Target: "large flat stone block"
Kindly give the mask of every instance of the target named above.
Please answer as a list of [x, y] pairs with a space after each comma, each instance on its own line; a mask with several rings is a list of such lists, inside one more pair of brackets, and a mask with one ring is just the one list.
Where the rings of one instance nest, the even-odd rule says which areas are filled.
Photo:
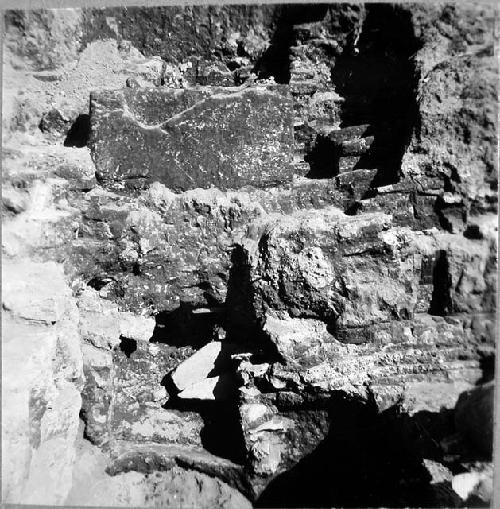
[[150, 182], [157, 181], [176, 191], [214, 187], [232, 189], [248, 185], [263, 187], [290, 180], [292, 176], [293, 131], [292, 102], [286, 86], [254, 86], [241, 89], [208, 87], [196, 89], [129, 89], [96, 92], [91, 95], [91, 150], [98, 174], [103, 183], [117, 188], [126, 182], [139, 187]]

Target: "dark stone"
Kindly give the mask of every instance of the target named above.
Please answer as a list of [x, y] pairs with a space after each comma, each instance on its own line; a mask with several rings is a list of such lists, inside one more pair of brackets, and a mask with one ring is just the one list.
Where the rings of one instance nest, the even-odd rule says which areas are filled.
[[[371, 198], [357, 202], [359, 206], [358, 212], [384, 212], [392, 215], [394, 223], [401, 226], [408, 226], [414, 229], [428, 229], [434, 227], [441, 229], [440, 221], [435, 209], [437, 197], [432, 195], [427, 196], [405, 191], [393, 191], [395, 192], [379, 194]], [[344, 175], [346, 176], [355, 175], [359, 172], [369, 170], [355, 170]]]
[[131, 88], [140, 88], [140, 85], [137, 79], [133, 77], [129, 77], [126, 81], [126, 87]]
[[347, 156], [345, 157], [340, 157], [339, 160], [339, 171], [340, 173], [344, 172], [348, 172], [354, 170], [358, 164], [360, 160], [360, 156]]
[[293, 133], [292, 102], [287, 93], [287, 87], [252, 87], [241, 89], [176, 90], [172, 89], [130, 89], [93, 93], [91, 97], [91, 150], [101, 181], [108, 185], [120, 185], [127, 180], [139, 180], [141, 186], [155, 180], [177, 191], [215, 186], [222, 189], [237, 188], [250, 184], [260, 188], [290, 180], [293, 175], [292, 159]]
[[349, 172], [343, 173], [334, 178], [338, 189], [349, 199], [362, 199], [367, 192], [371, 189], [371, 184], [377, 172], [375, 169], [360, 169], [356, 170], [353, 170]]
[[374, 140], [374, 136], [369, 136], [359, 139], [347, 140], [342, 142], [340, 146], [342, 156], [357, 156], [367, 153]]
[[372, 327], [356, 327], [352, 328], [342, 328], [336, 329], [335, 334], [336, 339], [343, 343], [358, 344], [373, 342], [373, 334]]
[[455, 421], [457, 429], [460, 432], [476, 447], [478, 452], [491, 458], [493, 446], [494, 401], [494, 382], [492, 381], [464, 393], [460, 397], [455, 408]]
[[[146, 56], [159, 55], [166, 61], [172, 63], [182, 62], [196, 55], [205, 59], [211, 59], [215, 55], [229, 59], [237, 56], [237, 46], [228, 43], [229, 36], [234, 33], [239, 34], [239, 40], [243, 40], [248, 33], [254, 33], [264, 44], [268, 38], [274, 22], [275, 12], [281, 7], [273, 5], [227, 5], [221, 6], [211, 5], [181, 6], [166, 5], [154, 7], [118, 7], [102, 9], [83, 9], [84, 19], [82, 45], [96, 39], [115, 38], [129, 41]], [[113, 33], [106, 21], [110, 18], [116, 22], [118, 33]]]
[[60, 110], [54, 108], [47, 112], [43, 115], [39, 125], [40, 130], [44, 133], [55, 134], [65, 134], [69, 129], [71, 124], [71, 120], [66, 117]]

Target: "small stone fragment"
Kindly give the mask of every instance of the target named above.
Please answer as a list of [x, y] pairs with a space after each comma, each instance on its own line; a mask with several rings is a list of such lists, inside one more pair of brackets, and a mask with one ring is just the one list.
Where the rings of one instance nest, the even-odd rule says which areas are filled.
[[126, 81], [126, 87], [131, 88], [139, 88], [140, 86], [140, 85], [137, 79], [133, 77], [129, 77]]
[[65, 134], [69, 129], [71, 125], [71, 120], [58, 109], [54, 108], [47, 112], [43, 115], [39, 125], [40, 129], [43, 133], [56, 134]]

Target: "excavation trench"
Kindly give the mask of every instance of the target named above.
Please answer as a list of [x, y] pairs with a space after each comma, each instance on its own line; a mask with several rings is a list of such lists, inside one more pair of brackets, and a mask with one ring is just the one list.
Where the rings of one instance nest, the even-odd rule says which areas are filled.
[[[452, 474], [460, 473], [459, 464], [445, 461], [441, 441], [457, 433], [451, 409], [405, 413], [398, 400], [383, 412], [369, 396], [363, 401], [344, 391], [331, 392], [325, 380], [307, 382], [306, 377], [326, 366], [334, 373], [344, 357], [364, 347], [376, 357], [377, 347], [398, 350], [391, 362], [399, 368], [397, 354], [406, 357], [404, 341], [417, 343], [417, 332], [425, 336], [418, 355], [429, 355], [429, 364], [447, 353], [453, 363], [456, 346], [445, 343], [463, 323], [456, 317], [447, 318], [453, 311], [452, 252], [438, 247], [410, 253], [415, 266], [408, 269], [407, 289], [391, 294], [392, 260], [382, 258], [391, 250], [380, 238], [397, 223], [369, 223], [353, 253], [348, 253], [351, 232], [364, 229], [349, 216], [341, 242], [329, 244], [329, 232], [293, 231], [301, 215], [294, 212], [310, 209], [316, 192], [312, 187], [286, 204], [265, 204], [284, 219], [282, 223], [300, 240], [287, 251], [288, 233], [281, 236], [274, 247], [283, 274], [270, 274], [282, 279], [275, 295], [263, 286], [257, 296], [255, 270], [242, 239], [258, 241], [260, 225], [246, 208], [258, 192], [271, 202], [284, 189], [276, 187], [241, 192], [228, 206], [227, 195], [179, 194], [154, 187], [154, 208], [139, 191], [127, 192], [126, 183], [116, 196], [141, 197], [142, 216], [132, 225], [136, 203], [107, 202], [84, 227], [101, 235], [109, 256], [99, 260], [104, 273], [87, 278], [89, 288], [103, 293], [111, 282], [117, 282], [116, 300], [136, 292], [133, 299], [120, 301], [129, 310], [154, 313], [156, 324], [150, 341], [137, 340], [122, 333], [113, 353], [113, 367], [98, 366], [88, 379], [94, 386], [81, 416], [90, 422], [92, 405], [114, 420], [105, 430], [89, 426], [85, 436], [92, 440], [102, 432], [106, 439], [130, 440], [140, 411], [169, 415], [174, 425], [185, 417], [195, 431], [179, 446], [200, 447], [212, 455], [234, 462], [257, 487], [256, 507], [298, 507], [433, 506], [437, 496], [424, 460], [445, 464]], [[414, 56], [422, 46], [414, 32], [411, 13], [400, 5], [370, 4], [337, 20], [337, 7], [326, 5], [284, 6], [275, 12], [275, 29], [266, 51], [254, 62], [253, 70], [260, 79], [274, 78], [278, 84], [288, 84], [294, 101], [296, 155], [308, 165], [307, 180], [328, 180], [339, 194], [343, 185], [351, 190], [338, 199], [327, 194], [321, 206], [343, 203], [347, 215], [363, 215], [363, 200], [378, 196], [376, 188], [400, 182], [402, 160], [417, 122], [416, 90], [418, 75]], [[239, 377], [237, 362], [226, 362], [236, 350], [255, 378], [241, 379], [223, 398], [217, 386], [208, 398], [184, 397], [172, 378], [176, 369], [208, 345], [221, 342], [223, 351], [204, 380], [227, 374]], [[297, 347], [297, 358], [291, 355], [265, 327], [266, 312], [279, 316], [281, 328], [313, 325], [328, 332], [318, 342], [325, 352], [334, 340], [348, 344], [342, 354], [309, 362], [309, 351], [317, 347], [308, 335]], [[337, 276], [339, 302], [349, 301], [363, 326], [337, 327], [337, 318], [345, 311], [321, 295], [322, 283]], [[399, 370], [413, 383], [423, 382], [422, 374], [444, 378], [450, 374], [439, 367], [424, 371], [424, 361], [411, 359]], [[64, 143], [68, 147], [83, 147], [88, 141], [88, 115], [79, 116]], [[344, 265], [326, 267], [331, 253], [340, 250], [347, 272], [363, 274], [349, 287], [334, 271], [344, 271]], [[371, 284], [378, 269], [381, 286], [387, 286], [389, 297], [371, 301], [362, 284]], [[371, 307], [355, 308], [363, 298], [388, 317], [364, 322], [359, 316]], [[171, 443], [155, 434], [138, 439], [153, 449]], [[424, 300], [426, 290], [430, 298], [419, 308], [392, 302], [410, 296]], [[272, 469], [259, 455], [258, 445], [269, 438]], [[123, 241], [135, 249], [129, 260], [114, 262]], [[492, 378], [492, 355], [481, 357], [484, 382]], [[484, 241], [479, 225], [464, 232], [465, 240]], [[370, 217], [382, 221], [395, 211], [383, 204]], [[270, 255], [265, 235], [261, 236], [258, 256]], [[401, 379], [390, 380], [391, 372], [380, 384], [397, 390]], [[287, 267], [297, 268], [297, 280], [286, 280]], [[420, 197], [414, 190], [407, 200], [415, 208]], [[159, 281], [169, 298], [150, 289]], [[438, 347], [426, 339], [443, 331]], [[477, 357], [462, 355], [474, 372]], [[411, 265], [407, 258], [400, 257], [398, 270]], [[306, 288], [312, 298], [296, 295], [297, 289]], [[171, 230], [156, 235], [163, 220]], [[245, 420], [243, 406], [252, 407], [251, 418]], [[248, 57], [240, 41], [237, 57]], [[438, 216], [445, 204], [436, 202], [434, 211]], [[416, 314], [426, 315], [416, 326], [412, 321]], [[381, 324], [378, 337], [368, 327]], [[247, 382], [245, 397], [237, 390]], [[238, 223], [238, 235], [227, 234]], [[438, 245], [434, 232], [427, 240]], [[167, 402], [159, 405], [158, 390]], [[355, 186], [368, 182], [358, 194]], [[459, 503], [450, 492], [448, 502]], [[452, 192], [449, 182], [443, 191]], [[439, 226], [446, 227], [444, 215]]]

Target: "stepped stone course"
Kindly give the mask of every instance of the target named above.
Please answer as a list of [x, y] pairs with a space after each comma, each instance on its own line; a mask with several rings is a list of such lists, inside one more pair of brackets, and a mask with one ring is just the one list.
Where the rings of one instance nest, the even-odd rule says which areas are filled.
[[144, 7], [64, 10], [10, 11], [5, 15], [2, 202], [3, 310], [3, 502], [18, 504], [220, 507], [486, 507], [492, 500], [492, 427], [496, 324], [498, 206], [496, 165], [497, 91], [494, 26], [498, 12], [487, 6], [366, 3], [305, 5]]

